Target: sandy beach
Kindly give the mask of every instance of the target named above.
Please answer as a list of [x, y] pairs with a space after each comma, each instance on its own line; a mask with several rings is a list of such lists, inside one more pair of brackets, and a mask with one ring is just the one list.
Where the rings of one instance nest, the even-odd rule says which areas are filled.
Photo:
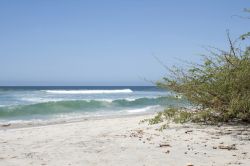
[[2, 126], [0, 130], [0, 166], [6, 166], [29, 165], [43, 165], [64, 166], [73, 165], [71, 166], [82, 165], [90, 166], [99, 165], [109, 165], [158, 166], [165, 165], [174, 166], [185, 166], [189, 165], [202, 166], [242, 165], [246, 166], [250, 166], [250, 130], [249, 126], [208, 126], [189, 124], [182, 125], [172, 124], [162, 132], [157, 130], [159, 125], [150, 126], [146, 123], [138, 124], [142, 120], [153, 115], [141, 115], [140, 116], [109, 118], [85, 120], [77, 122], [55, 124], [40, 126], [35, 126], [16, 128], [12, 126], [4, 127]]

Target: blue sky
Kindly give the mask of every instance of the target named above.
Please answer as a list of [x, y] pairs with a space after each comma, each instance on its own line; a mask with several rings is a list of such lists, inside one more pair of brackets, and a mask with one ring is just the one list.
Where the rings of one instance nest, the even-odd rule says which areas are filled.
[[158, 0], [54, 0], [0, 0], [0, 85], [150, 85], [141, 78], [155, 81], [161, 79], [166, 71], [152, 56], [156, 56], [169, 66], [179, 63], [179, 60], [199, 61], [199, 55], [206, 52], [202, 46], [213, 46], [227, 49], [226, 29], [230, 29], [231, 37], [236, 37], [245, 32], [250, 30], [250, 21], [231, 16], [235, 15], [244, 15], [243, 9], [250, 6], [250, 1], [243, 0]]

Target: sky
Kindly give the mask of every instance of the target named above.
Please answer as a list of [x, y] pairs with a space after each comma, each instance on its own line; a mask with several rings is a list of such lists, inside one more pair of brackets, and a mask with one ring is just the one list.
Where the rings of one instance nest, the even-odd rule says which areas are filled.
[[[167, 73], [164, 68], [154, 57], [158, 58], [167, 66], [177, 65], [184, 60], [199, 62], [201, 58], [200, 55], [207, 53], [204, 47], [212, 46], [224, 49], [228, 49], [226, 32], [228, 28], [232, 38], [236, 38], [242, 34], [250, 30], [250, 21], [233, 15], [244, 16], [243, 8], [250, 8], [250, 1], [246, 0], [150, 0], [26, 0], [0, 0], [0, 85], [5, 86], [55, 85], [68, 86], [83, 86], [87, 85], [98, 86], [103, 85], [107, 86], [124, 85], [153, 85], [149, 82], [159, 80]], [[242, 46], [249, 44], [249, 39]]]

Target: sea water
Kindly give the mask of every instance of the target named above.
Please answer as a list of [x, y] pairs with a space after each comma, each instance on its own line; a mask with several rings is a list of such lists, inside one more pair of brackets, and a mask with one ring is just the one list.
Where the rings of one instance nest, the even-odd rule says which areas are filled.
[[90, 87], [92, 86], [64, 87], [46, 87], [0, 87], [0, 123], [30, 122], [56, 120], [65, 120], [89, 117], [114, 116], [119, 115], [142, 114], [161, 111], [165, 108], [173, 106], [183, 107], [189, 104], [186, 100], [168, 91], [152, 86], [103, 86], [105, 87], [99, 86]]

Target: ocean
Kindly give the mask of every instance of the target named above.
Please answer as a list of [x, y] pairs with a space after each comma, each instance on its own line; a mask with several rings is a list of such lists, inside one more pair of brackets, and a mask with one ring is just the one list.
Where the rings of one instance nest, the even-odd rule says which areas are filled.
[[36, 87], [32, 86], [30, 87], [0, 87], [0, 124], [10, 123], [33, 122], [48, 121], [65, 120], [69, 120], [83, 118], [94, 117], [131, 115], [136, 114], [143, 114], [161, 111], [165, 108], [174, 106], [183, 107], [189, 105], [188, 101], [177, 95], [165, 90], [152, 86], [71, 86], [48, 86]]

